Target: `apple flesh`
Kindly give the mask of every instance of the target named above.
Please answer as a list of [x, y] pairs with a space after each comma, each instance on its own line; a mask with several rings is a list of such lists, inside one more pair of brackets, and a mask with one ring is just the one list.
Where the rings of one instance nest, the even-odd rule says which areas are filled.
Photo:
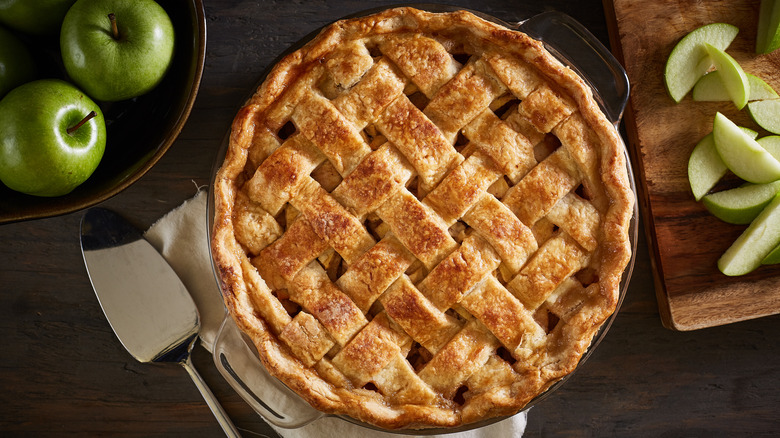
[[[97, 167], [105, 150], [106, 138], [106, 128], [101, 110], [89, 97], [69, 83], [55, 79], [43, 79], [24, 84], [9, 92], [0, 103], [0, 179], [8, 188], [31, 195], [51, 197], [65, 195], [84, 182]], [[95, 116], [88, 117], [93, 111]]]
[[702, 201], [706, 208], [715, 216], [727, 223], [744, 225], [751, 223], [780, 190], [780, 180], [765, 184], [746, 184], [740, 187], [711, 194], [704, 196]]
[[[718, 71], [712, 71], [701, 78], [696, 84], [692, 93], [692, 97], [694, 101], [727, 101], [731, 100]], [[753, 101], [769, 99], [776, 99], [780, 97], [765, 81], [758, 77], [749, 73], [745, 73], [748, 80], [750, 92], [749, 101]]]
[[69, 76], [90, 96], [101, 101], [116, 101], [129, 99], [149, 92], [161, 82], [172, 62], [174, 50], [174, 28], [165, 10], [153, 0], [78, 0], [69, 10], [63, 22], [60, 38], [60, 45], [64, 66]]
[[0, 99], [12, 89], [24, 83], [33, 79], [36, 73], [36, 69], [34, 61], [25, 44], [8, 30], [0, 26]]
[[[728, 168], [719, 155], [714, 142], [714, 137], [711, 132], [696, 144], [689, 158], [688, 167], [688, 175], [690, 186], [696, 200], [701, 200], [718, 182], [727, 172]], [[758, 136], [758, 132], [742, 127], [740, 128], [749, 136], [754, 139]]]
[[780, 244], [780, 194], [768, 204], [718, 260], [718, 267], [723, 274], [730, 276], [744, 275], [756, 269], [773, 249]]
[[689, 33], [678, 42], [670, 54], [665, 66], [664, 77], [666, 87], [669, 94], [675, 102], [680, 102], [687, 93], [694, 87], [696, 83], [712, 66], [712, 61], [704, 44], [709, 44], [718, 49], [725, 50], [735, 38], [739, 30], [736, 26], [724, 23], [713, 23], [698, 28]]
[[780, 162], [775, 158], [735, 124], [718, 111], [715, 117], [713, 128], [713, 135], [716, 148], [721, 158], [728, 168], [736, 175], [746, 181], [758, 184], [772, 182], [780, 179]]
[[780, 1], [774, 0], [762, 0], [759, 12], [759, 18], [756, 45], [756, 53], [761, 54], [769, 53], [780, 47]]

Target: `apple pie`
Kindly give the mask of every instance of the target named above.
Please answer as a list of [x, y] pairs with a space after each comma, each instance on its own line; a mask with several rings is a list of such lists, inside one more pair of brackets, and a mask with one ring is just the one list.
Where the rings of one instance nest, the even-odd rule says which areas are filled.
[[634, 204], [622, 142], [583, 79], [550, 54], [539, 41], [466, 12], [431, 13], [410, 8], [397, 8], [332, 24], [302, 48], [283, 58], [233, 119], [227, 154], [214, 182], [215, 214], [211, 249], [227, 308], [243, 332], [252, 340], [266, 369], [317, 409], [386, 428], [452, 427], [519, 412], [528, 402], [575, 369], [600, 327], [617, 308], [621, 278], [631, 256], [628, 232]]

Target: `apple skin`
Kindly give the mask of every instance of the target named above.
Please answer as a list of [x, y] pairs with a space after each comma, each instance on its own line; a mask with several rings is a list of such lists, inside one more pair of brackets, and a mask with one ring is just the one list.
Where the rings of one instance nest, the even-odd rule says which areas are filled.
[[12, 89], [21, 84], [35, 79], [36, 71], [35, 63], [29, 51], [22, 41], [18, 39], [15, 35], [8, 30], [0, 26], [0, 99]]
[[762, 260], [761, 264], [766, 265], [776, 264], [780, 263], [780, 245], [778, 245]]
[[[100, 101], [117, 101], [129, 99], [147, 93], [161, 82], [172, 61], [174, 49], [174, 28], [165, 10], [152, 0], [79, 0], [69, 10], [63, 22], [60, 37], [60, 46], [65, 69], [72, 80], [91, 97]], [[120, 37], [116, 40], [112, 34], [112, 26], [108, 16], [112, 12], [115, 16]]]
[[759, 11], [759, 20], [757, 34], [756, 49], [756, 53], [761, 54], [766, 54], [780, 48], [780, 3], [776, 0], [762, 0]]
[[[73, 85], [58, 79], [43, 79], [24, 84], [9, 92], [0, 103], [0, 181], [13, 190], [32, 195], [49, 197], [67, 194], [87, 179], [97, 167], [104, 153], [106, 142], [106, 129], [103, 115], [98, 105]], [[71, 134], [66, 131], [80, 121], [91, 111], [95, 111], [97, 115]]]
[[68, 10], [76, 0], [0, 0], [0, 21], [10, 27], [25, 33], [33, 35], [55, 35], [59, 33], [61, 24], [64, 17]]

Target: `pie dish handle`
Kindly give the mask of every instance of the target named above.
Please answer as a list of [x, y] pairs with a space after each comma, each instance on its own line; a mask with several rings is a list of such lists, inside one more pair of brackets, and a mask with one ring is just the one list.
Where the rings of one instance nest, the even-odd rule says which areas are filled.
[[596, 93], [596, 97], [610, 121], [617, 125], [620, 121], [629, 97], [629, 83], [627, 75], [622, 66], [606, 47], [580, 23], [568, 15], [554, 11], [539, 14], [519, 23], [517, 29], [543, 42], [548, 50], [586, 79]]
[[283, 384], [267, 372], [254, 351], [250, 349], [251, 342], [244, 341], [243, 334], [228, 313], [226, 314], [215, 343], [213, 357], [216, 366], [222, 376], [230, 385], [254, 410], [262, 415], [263, 419], [275, 426], [287, 429], [302, 427], [326, 415], [312, 407]]

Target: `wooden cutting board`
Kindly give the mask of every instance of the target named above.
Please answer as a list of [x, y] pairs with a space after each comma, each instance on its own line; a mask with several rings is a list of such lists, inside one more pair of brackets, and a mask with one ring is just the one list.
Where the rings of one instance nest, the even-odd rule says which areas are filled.
[[673, 47], [685, 35], [699, 26], [716, 22], [731, 23], [741, 30], [727, 51], [749, 72], [763, 79], [780, 92], [780, 50], [761, 56], [754, 54], [759, 1], [707, 1], [683, 0], [659, 2], [628, 0], [605, 0], [604, 4], [613, 52], [626, 68], [631, 85], [630, 101], [624, 118], [640, 197], [640, 205], [655, 271], [656, 290], [662, 322], [669, 329], [692, 330], [780, 313], [780, 265], [764, 266], [743, 277], [728, 277], [720, 273], [716, 265], [718, 258], [746, 227], [727, 224], [710, 215], [700, 202], [694, 200], [687, 178], [687, 163], [691, 150], [699, 140], [710, 132], [715, 114], [719, 111], [738, 124], [758, 131], [760, 136], [770, 135], [751, 120], [746, 108], [740, 112], [732, 103], [694, 102], [689, 95], [678, 105], [669, 97], [664, 84], [663, 73], [666, 60]]

